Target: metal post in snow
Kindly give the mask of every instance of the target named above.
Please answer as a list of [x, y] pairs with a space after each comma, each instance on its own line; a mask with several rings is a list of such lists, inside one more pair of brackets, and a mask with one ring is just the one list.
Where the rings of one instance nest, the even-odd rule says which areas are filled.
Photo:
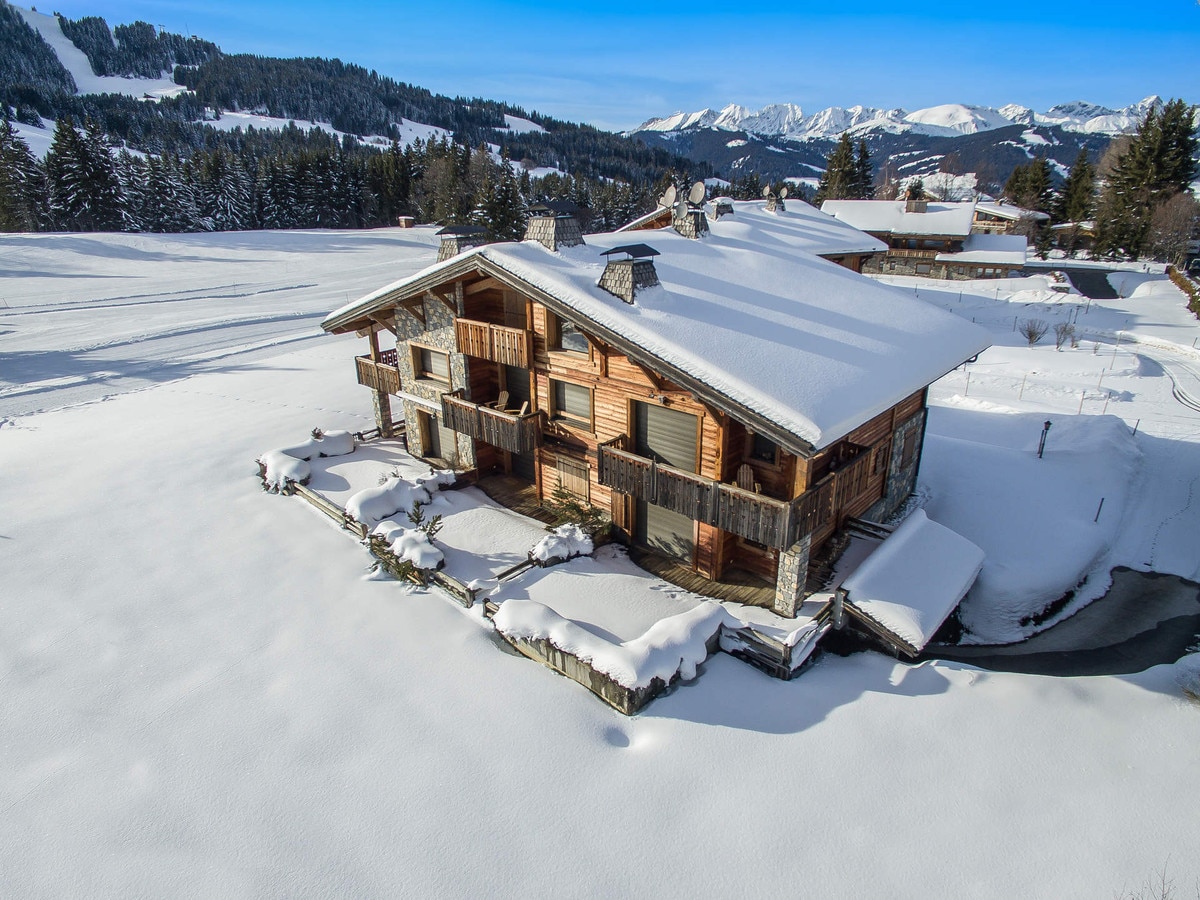
[[1114, 348], [1112, 360], [1112, 363], [1115, 367], [1115, 361], [1116, 357], [1121, 341], [1123, 335], [1123, 331], [1117, 331], [1117, 342]]
[[1098, 522], [1099, 516], [1105, 501], [1105, 497], [1102, 497], [1100, 502], [1096, 513], [1094, 519], [1094, 523]]
[[1040, 437], [1038, 451], [1038, 459], [1042, 458], [1048, 432], [1052, 425], [1051, 420], [1046, 420]]
[[1018, 399], [1020, 400], [1023, 399], [1023, 392], [1025, 388], [1028, 372], [1023, 377], [1020, 390]]
[[964, 391], [964, 397], [969, 396], [969, 392], [970, 376], [971, 374], [969, 370], [966, 373], [966, 381]]
[[1135, 424], [1135, 426], [1133, 432], [1133, 436], [1136, 436], [1138, 429], [1140, 425], [1140, 417]]
[[1013, 332], [1015, 333], [1017, 329], [1017, 316], [1014, 316], [1013, 327]]
[[1077, 411], [1077, 415], [1081, 414], [1084, 401], [1086, 397], [1086, 391], [1081, 391], [1081, 397], [1078, 410]]
[[1106, 372], [1106, 369], [1102, 369], [1098, 381], [1097, 388], [1100, 389], [1101, 387], [1103, 378]]
[[1106, 392], [1105, 403], [1102, 411], [1102, 415], [1106, 414], [1110, 399], [1111, 399], [1111, 392]]

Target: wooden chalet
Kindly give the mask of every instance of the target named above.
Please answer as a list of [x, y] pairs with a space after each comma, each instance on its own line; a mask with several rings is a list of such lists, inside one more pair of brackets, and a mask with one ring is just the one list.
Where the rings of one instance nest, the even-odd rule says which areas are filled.
[[885, 242], [887, 252], [869, 260], [860, 271], [870, 274], [914, 275], [955, 280], [1007, 277], [1025, 266], [1026, 239], [1007, 230], [977, 227], [977, 206], [975, 202], [937, 202], [921, 199], [893, 200], [829, 200], [822, 203], [822, 211]]
[[371, 390], [381, 431], [390, 428], [393, 402], [402, 402], [410, 451], [488, 476], [499, 472], [546, 501], [559, 486], [610, 513], [620, 538], [709, 580], [735, 573], [770, 588], [760, 593], [778, 614], [793, 617], [804, 596], [809, 562], [851, 517], [886, 518], [911, 494], [920, 461], [928, 384], [988, 346], [987, 334], [967, 322], [813, 255], [812, 214], [766, 210], [760, 202], [708, 222], [705, 236], [693, 240], [669, 230], [583, 236], [569, 208], [536, 209], [524, 242], [485, 245], [461, 252], [332, 313], [322, 325], [328, 332], [365, 336], [369, 349], [355, 360], [359, 382]]

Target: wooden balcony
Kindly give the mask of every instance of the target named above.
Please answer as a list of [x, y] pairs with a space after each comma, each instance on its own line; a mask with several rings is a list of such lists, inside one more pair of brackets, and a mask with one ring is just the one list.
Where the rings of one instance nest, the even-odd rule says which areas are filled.
[[828, 524], [838, 513], [869, 486], [871, 453], [864, 452], [840, 469], [829, 474], [805, 493], [790, 501], [779, 500], [671, 467], [622, 449], [628, 439], [623, 435], [599, 446], [598, 475], [600, 484], [775, 549], [783, 550]]
[[531, 356], [531, 332], [525, 329], [514, 328], [483, 322], [460, 318], [455, 320], [455, 328], [457, 349], [460, 353], [506, 365], [529, 368]]
[[378, 362], [372, 361], [369, 356], [359, 356], [355, 358], [358, 382], [363, 385], [391, 394], [398, 393], [401, 389], [401, 380], [397, 365], [397, 350], [388, 350], [380, 353]]
[[442, 394], [443, 421], [447, 427], [505, 451], [521, 454], [530, 453], [540, 446], [542, 439], [542, 416], [540, 412], [532, 412], [521, 415], [474, 403], [463, 398], [463, 391], [459, 389], [453, 392]]

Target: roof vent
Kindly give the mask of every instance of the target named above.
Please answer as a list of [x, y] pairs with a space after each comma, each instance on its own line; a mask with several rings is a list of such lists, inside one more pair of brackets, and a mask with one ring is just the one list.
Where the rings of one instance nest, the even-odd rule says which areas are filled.
[[[599, 287], [631, 305], [638, 291], [660, 284], [652, 258], [660, 253], [643, 243], [615, 247], [601, 254], [607, 259], [607, 265], [598, 282]], [[625, 254], [624, 258], [614, 259], [613, 254]]]
[[733, 215], [735, 212], [732, 199], [727, 197], [719, 197], [712, 200], [714, 211], [714, 218], [718, 219], [725, 215]]
[[439, 262], [446, 260], [474, 247], [488, 243], [486, 229], [480, 226], [458, 225], [451, 225], [440, 229], [436, 234], [441, 237], [437, 260]]
[[584, 244], [582, 231], [576, 215], [580, 207], [570, 201], [549, 201], [529, 207], [530, 216], [527, 226], [524, 239], [537, 241], [552, 251], [556, 251], [561, 247], [570, 247]]
[[770, 212], [785, 211], [786, 209], [784, 201], [788, 195], [788, 190], [786, 185], [781, 188], [777, 194], [769, 184], [763, 188], [763, 196], [766, 200], [766, 210]]
[[708, 225], [703, 206], [706, 190], [704, 182], [698, 181], [692, 187], [686, 197], [680, 197], [674, 185], [668, 187], [665, 193], [658, 200], [659, 207], [672, 210], [672, 225], [676, 231], [688, 238], [697, 238], [708, 232]]

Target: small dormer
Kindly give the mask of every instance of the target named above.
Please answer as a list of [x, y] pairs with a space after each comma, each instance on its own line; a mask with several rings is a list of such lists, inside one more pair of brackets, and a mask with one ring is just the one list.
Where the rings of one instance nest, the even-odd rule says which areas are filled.
[[439, 263], [472, 248], [487, 243], [487, 229], [480, 226], [460, 225], [449, 225], [435, 233], [441, 238], [437, 259]]
[[[615, 247], [602, 253], [608, 262], [597, 284], [602, 289], [629, 304], [634, 302], [636, 294], [641, 290], [660, 284], [652, 257], [660, 255], [658, 251], [643, 243]], [[624, 254], [619, 258], [613, 258], [618, 254]]]
[[580, 207], [569, 201], [548, 201], [529, 207], [530, 217], [528, 221], [524, 239], [537, 241], [552, 251], [556, 251], [561, 247], [570, 247], [585, 244], [577, 215]]

